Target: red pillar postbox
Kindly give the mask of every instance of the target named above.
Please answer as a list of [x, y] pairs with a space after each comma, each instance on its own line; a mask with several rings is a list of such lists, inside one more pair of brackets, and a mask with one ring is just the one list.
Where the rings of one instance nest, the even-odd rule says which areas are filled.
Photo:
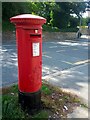
[[18, 79], [19, 97], [19, 103], [21, 104], [22, 108], [26, 109], [26, 108], [30, 110], [36, 110], [40, 108], [41, 100], [41, 91], [42, 79], [41, 81], [42, 75], [42, 25], [47, 22], [45, 18], [34, 15], [28, 14], [22, 14], [24, 15], [20, 15], [10, 18], [10, 21], [15, 24], [16, 28], [16, 36], [18, 51]]

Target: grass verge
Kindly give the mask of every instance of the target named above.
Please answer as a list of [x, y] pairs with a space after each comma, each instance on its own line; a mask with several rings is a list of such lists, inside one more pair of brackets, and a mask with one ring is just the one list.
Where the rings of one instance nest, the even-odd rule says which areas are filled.
[[10, 86], [12, 87], [5, 88], [3, 89], [2, 102], [3, 100], [2, 104], [3, 108], [2, 109], [2, 120], [6, 120], [7, 118], [7, 120], [18, 119], [24, 120], [29, 119], [38, 119], [36, 118], [40, 119], [45, 118], [43, 119], [48, 120], [48, 118], [67, 118], [67, 114], [72, 112], [74, 108], [81, 105], [80, 99], [76, 96], [69, 93], [63, 92], [60, 88], [56, 87], [53, 86], [47, 83], [48, 84], [44, 83], [43, 82], [42, 89], [42, 97], [41, 99], [43, 103], [43, 109], [42, 109], [37, 113], [33, 115], [29, 115], [29, 114], [21, 110], [21, 108], [19, 104], [18, 103], [18, 86], [16, 85]]

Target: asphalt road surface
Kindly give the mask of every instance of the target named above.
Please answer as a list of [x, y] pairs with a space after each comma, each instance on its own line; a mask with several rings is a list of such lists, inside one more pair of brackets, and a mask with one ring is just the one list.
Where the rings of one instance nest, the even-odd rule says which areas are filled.
[[[56, 72], [66, 70], [72, 68], [73, 68], [82, 64], [87, 63], [88, 57], [88, 51], [89, 51], [88, 47], [89, 39], [85, 38], [80, 38], [82, 39], [74, 40], [64, 40], [60, 41], [54, 40], [56, 41], [48, 40], [47, 42], [43, 42], [43, 70], [42, 68], [43, 77], [51, 74], [58, 73]], [[0, 86], [7, 86], [17, 82], [18, 80], [18, 75], [17, 68], [18, 70], [17, 57], [17, 52], [15, 39], [11, 40], [3, 40], [2, 43], [2, 48], [0, 45], [0, 60], [1, 58], [0, 64], [0, 68], [2, 65], [2, 69], [0, 69], [1, 72], [2, 82], [0, 82]]]

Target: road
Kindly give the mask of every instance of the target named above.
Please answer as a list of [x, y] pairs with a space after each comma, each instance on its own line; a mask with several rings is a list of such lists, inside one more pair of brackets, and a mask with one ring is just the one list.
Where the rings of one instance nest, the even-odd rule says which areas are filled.
[[[87, 39], [81, 38], [83, 39], [75, 40], [71, 40], [55, 41], [51, 41], [51, 40], [47, 42], [43, 42], [43, 68], [42, 73], [43, 71], [43, 77], [48, 75], [53, 74], [59, 71], [62, 71], [67, 69], [74, 68], [76, 66], [81, 65], [87, 62], [88, 56], [88, 39]], [[16, 44], [15, 40], [5, 41], [5, 39], [2, 43], [1, 61], [0, 66], [2, 66], [2, 85], [4, 86], [9, 85], [13, 83], [17, 82], [18, 78], [17, 71], [17, 53]]]
[[86, 62], [88, 58], [88, 39], [81, 39], [79, 40], [74, 41], [70, 40], [65, 40], [60, 42], [58, 41], [48, 42], [44, 42], [43, 45], [43, 75], [46, 74], [44, 75], [48, 74], [51, 74], [58, 71], [58, 70], [61, 71], [67, 69], [72, 68], [76, 66], [81, 64], [81, 62]]

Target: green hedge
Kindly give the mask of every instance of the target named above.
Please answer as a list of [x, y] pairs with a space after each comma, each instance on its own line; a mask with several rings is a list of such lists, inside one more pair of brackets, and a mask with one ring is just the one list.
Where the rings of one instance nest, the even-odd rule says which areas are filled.
[[[56, 27], [54, 27], [47, 25], [43, 25], [43, 31], [52, 32], [77, 32], [78, 30], [78, 28], [72, 28], [60, 29]], [[15, 27], [14, 24], [13, 24], [8, 21], [3, 21], [2, 24], [2, 29], [3, 33], [5, 31], [15, 31]]]

